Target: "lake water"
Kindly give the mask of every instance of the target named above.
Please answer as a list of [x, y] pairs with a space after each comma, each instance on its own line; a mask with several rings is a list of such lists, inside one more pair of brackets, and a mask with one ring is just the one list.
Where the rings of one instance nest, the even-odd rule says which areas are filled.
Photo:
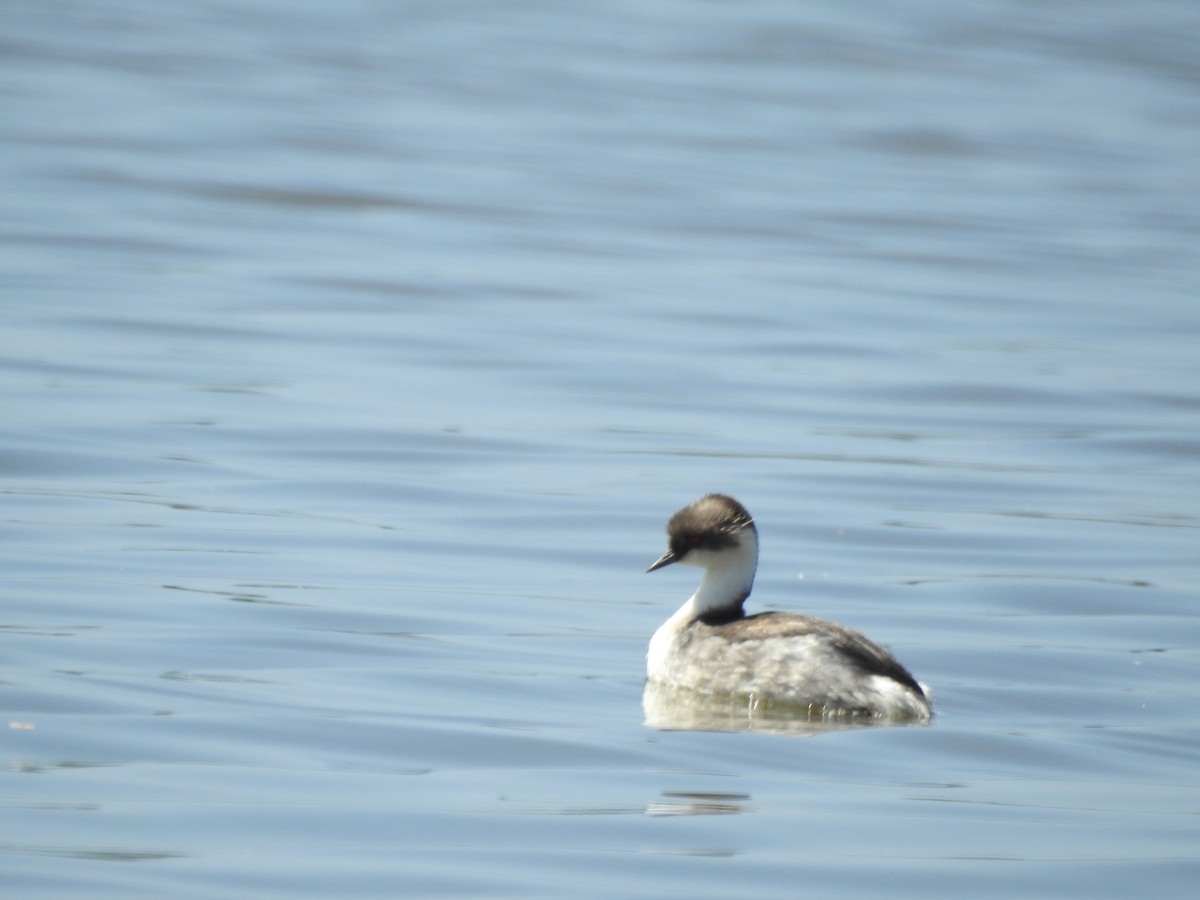
[[[5, 897], [757, 896], [1186, 897], [1200, 884], [1200, 56], [1200, 15], [1193, 0], [1049, 5], [1003, 0], [965, 4], [412, 2], [5, 2], [0, 10], [0, 701], [3, 705], [0, 849]], [[697, 584], [694, 569], [642, 573], [663, 549], [666, 517], [710, 489], [735, 494], [757, 517], [763, 554], [751, 608], [797, 609], [846, 622], [888, 645], [939, 698], [930, 726], [794, 732], [648, 727], [641, 707], [646, 640]]]

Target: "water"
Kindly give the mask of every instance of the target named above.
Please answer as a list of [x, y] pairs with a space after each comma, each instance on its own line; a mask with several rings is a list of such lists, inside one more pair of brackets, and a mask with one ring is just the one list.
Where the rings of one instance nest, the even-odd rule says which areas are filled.
[[[0, 14], [1, 485], [3, 776], [0, 829], [6, 896], [669, 896], [1188, 895], [1199, 874], [1197, 557], [1200, 112], [1194, 3], [849, 7], [837, 4], [253, 4], [122, 3], [6, 3]], [[689, 570], [641, 574], [662, 549], [666, 516], [707, 489], [733, 492], [757, 515], [764, 551], [752, 607], [799, 609], [843, 621], [886, 643], [939, 697], [933, 725], [795, 734], [650, 729], [642, 720], [645, 641], [696, 584]]]

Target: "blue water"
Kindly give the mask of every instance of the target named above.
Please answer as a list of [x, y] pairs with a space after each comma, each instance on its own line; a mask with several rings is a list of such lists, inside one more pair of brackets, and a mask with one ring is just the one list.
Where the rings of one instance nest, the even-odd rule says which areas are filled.
[[[1039, 6], [1005, 0], [964, 5], [521, 3], [9, 3], [0, 8], [0, 751], [0, 851], [5, 897], [642, 896], [1190, 896], [1200, 875], [1200, 618], [1200, 304], [1200, 19], [1192, 2]], [[752, 607], [795, 609], [843, 621], [887, 644], [939, 697], [932, 725], [807, 734], [652, 728], [642, 722], [643, 665], [648, 636], [695, 588], [694, 571], [642, 572], [662, 551], [665, 518], [707, 490], [732, 492], [755, 513], [764, 546]]]

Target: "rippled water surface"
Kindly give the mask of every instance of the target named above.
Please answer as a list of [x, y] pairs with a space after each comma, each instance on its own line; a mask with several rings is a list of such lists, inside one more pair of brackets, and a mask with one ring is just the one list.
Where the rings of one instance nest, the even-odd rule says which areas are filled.
[[[1200, 875], [1197, 576], [1200, 572], [1200, 80], [1195, 3], [910, 5], [638, 3], [38, 3], [13, 0], [0, 8], [0, 702], [4, 703], [0, 844], [6, 897], [632, 896], [1189, 896]], [[642, 718], [647, 637], [695, 587], [694, 570], [642, 571], [662, 550], [665, 518], [707, 490], [732, 492], [755, 513], [764, 544], [752, 607], [798, 609], [843, 621], [886, 643], [939, 697], [929, 727], [834, 729], [650, 727]]]

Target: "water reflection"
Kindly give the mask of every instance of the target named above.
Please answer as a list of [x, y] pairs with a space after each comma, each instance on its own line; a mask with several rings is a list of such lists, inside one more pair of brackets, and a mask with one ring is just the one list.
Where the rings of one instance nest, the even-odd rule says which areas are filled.
[[747, 802], [750, 798], [750, 794], [738, 793], [698, 791], [664, 791], [662, 795], [663, 799], [646, 807], [646, 814], [652, 816], [675, 816], [728, 815], [749, 812], [754, 810]]
[[929, 724], [925, 721], [833, 714], [816, 707], [782, 703], [738, 695], [709, 695], [647, 682], [643, 696], [644, 725], [657, 729], [732, 732], [752, 732], [809, 736], [837, 731], [868, 727]]

